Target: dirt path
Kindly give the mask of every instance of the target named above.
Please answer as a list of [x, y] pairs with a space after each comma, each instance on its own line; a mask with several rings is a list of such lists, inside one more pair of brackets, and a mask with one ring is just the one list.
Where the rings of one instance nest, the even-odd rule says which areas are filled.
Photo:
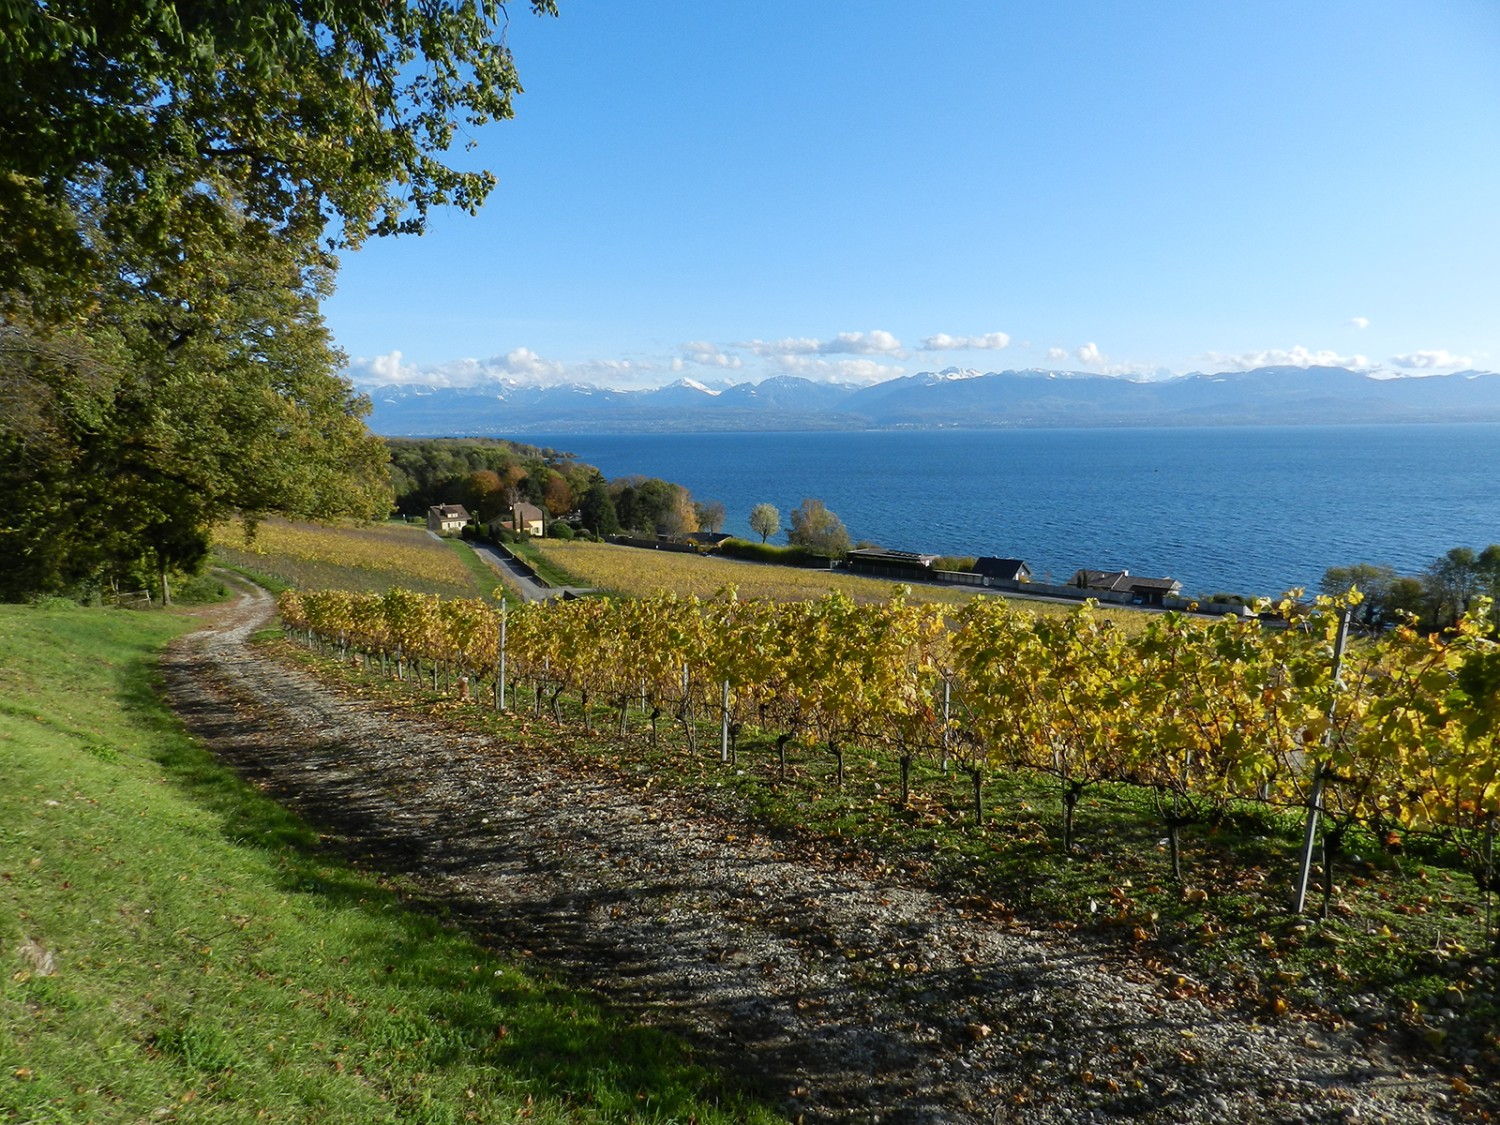
[[1130, 1120], [1169, 1122], [1449, 1121], [1467, 1109], [1444, 1076], [1375, 1044], [1296, 1019], [1263, 1024], [1245, 1012], [1168, 996], [1147, 974], [1126, 972], [1102, 947], [984, 917], [884, 867], [825, 859], [663, 794], [552, 766], [530, 754], [337, 697], [304, 674], [256, 654], [245, 640], [273, 611], [269, 597], [257, 591], [175, 646], [163, 662], [170, 696], [187, 723], [236, 768], [371, 865], [418, 879], [428, 894], [461, 911], [476, 932], [500, 950], [534, 956], [636, 1018], [684, 1033], [721, 1067], [806, 1122], [1068, 1122]]

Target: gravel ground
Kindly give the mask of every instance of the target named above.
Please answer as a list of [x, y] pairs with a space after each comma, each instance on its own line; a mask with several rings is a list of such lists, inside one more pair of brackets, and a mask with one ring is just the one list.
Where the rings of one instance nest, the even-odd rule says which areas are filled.
[[1474, 1095], [1459, 1095], [1450, 1077], [1378, 1040], [1295, 1017], [1266, 1022], [1232, 1005], [1206, 1001], [1098, 942], [1029, 929], [981, 903], [957, 902], [876, 861], [818, 851], [616, 776], [560, 769], [535, 754], [340, 697], [308, 676], [252, 650], [245, 641], [274, 611], [268, 596], [256, 591], [174, 646], [163, 662], [170, 696], [187, 723], [245, 776], [307, 818], [348, 855], [417, 884], [501, 952], [534, 959], [633, 1017], [687, 1036], [708, 1064], [720, 1067], [796, 1119], [812, 1122], [1440, 1122], [1484, 1114]]

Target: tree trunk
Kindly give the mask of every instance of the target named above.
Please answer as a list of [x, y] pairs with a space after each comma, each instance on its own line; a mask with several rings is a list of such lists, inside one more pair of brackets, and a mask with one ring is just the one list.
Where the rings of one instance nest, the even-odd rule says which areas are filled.
[[1064, 823], [1063, 842], [1064, 852], [1071, 854], [1073, 848], [1074, 822], [1075, 810], [1083, 787], [1078, 782], [1066, 782], [1064, 792]]
[[980, 768], [976, 766], [970, 770], [972, 789], [972, 803], [976, 827], [983, 824], [982, 773]]

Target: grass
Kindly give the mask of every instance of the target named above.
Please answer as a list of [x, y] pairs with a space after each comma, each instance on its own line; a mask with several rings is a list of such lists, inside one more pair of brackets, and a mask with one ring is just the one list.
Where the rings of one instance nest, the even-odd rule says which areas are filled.
[[397, 523], [378, 525], [318, 525], [269, 518], [261, 523], [249, 544], [239, 523], [226, 524], [215, 531], [214, 547], [219, 563], [264, 581], [268, 588], [333, 589], [381, 593], [393, 586], [458, 598], [490, 597], [498, 581], [466, 544], [452, 540], [437, 541], [422, 527]]
[[470, 544], [461, 540], [446, 539], [445, 543], [460, 559], [468, 571], [474, 584], [484, 599], [498, 604], [501, 599], [495, 597], [495, 592], [503, 589], [503, 581], [493, 568], [481, 558]]
[[529, 1119], [544, 1122], [773, 1120], [769, 1114], [724, 1093], [673, 1039], [621, 1023], [588, 999], [494, 957], [441, 919], [407, 908], [397, 890], [329, 858], [307, 828], [218, 765], [158, 701], [153, 680], [155, 653], [189, 623], [173, 613], [0, 606], [0, 1014], [0, 1121], [453, 1122]]
[[[1062, 795], [1058, 781], [1026, 770], [983, 769], [984, 819], [974, 822], [969, 773], [920, 758], [914, 765], [910, 798], [901, 804], [898, 761], [882, 748], [846, 750], [844, 786], [839, 787], [831, 754], [809, 747], [791, 751], [784, 781], [769, 732], [745, 736], [733, 764], [720, 763], [717, 725], [700, 729], [689, 753], [679, 725], [662, 719], [660, 744], [653, 748], [642, 716], [631, 716], [632, 734], [613, 738], [613, 718], [596, 712], [594, 734], [583, 731], [575, 700], [564, 700], [563, 724], [531, 713], [529, 691], [513, 690], [513, 710], [505, 715], [362, 674], [348, 665], [325, 663], [294, 645], [283, 652], [348, 685], [513, 741], [603, 765], [628, 783], [674, 788], [710, 802], [726, 802], [770, 831], [802, 836], [832, 855], [853, 847], [942, 886], [980, 912], [1021, 917], [1035, 927], [1091, 933], [1164, 978], [1178, 994], [1234, 996], [1272, 1018], [1288, 1010], [1316, 1011], [1334, 1027], [1350, 1019], [1409, 1034], [1415, 1042], [1471, 1053], [1472, 1065], [1500, 1066], [1496, 965], [1486, 946], [1486, 902], [1453, 849], [1439, 840], [1410, 839], [1399, 856], [1371, 837], [1352, 838], [1338, 867], [1329, 918], [1318, 920], [1291, 914], [1288, 904], [1302, 825], [1299, 814], [1262, 806], [1232, 806], [1183, 829], [1184, 879], [1172, 881], [1161, 813], [1150, 792], [1122, 784], [1087, 788], [1077, 811], [1077, 847], [1069, 854], [1061, 847]], [[879, 988], [888, 964], [885, 950], [850, 951], [853, 975]]]
[[585, 587], [594, 584], [566, 566], [566, 560], [547, 548], [555, 545], [562, 546], [568, 545], [559, 540], [540, 540], [526, 539], [510, 543], [505, 546], [528, 564], [544, 582], [556, 587]]

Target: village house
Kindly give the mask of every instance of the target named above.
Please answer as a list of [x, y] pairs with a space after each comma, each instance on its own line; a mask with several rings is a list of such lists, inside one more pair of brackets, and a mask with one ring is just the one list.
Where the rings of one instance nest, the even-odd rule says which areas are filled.
[[1028, 565], [1021, 559], [988, 557], [976, 558], [972, 572], [993, 581], [1020, 583], [1030, 581], [1032, 573]]
[[517, 531], [522, 534], [537, 537], [543, 536], [545, 532], [546, 514], [542, 509], [526, 501], [519, 501], [513, 506], [509, 518], [497, 518], [490, 523], [491, 530]]
[[1180, 596], [1182, 583], [1170, 578], [1150, 578], [1130, 575], [1128, 570], [1106, 571], [1079, 569], [1068, 584], [1089, 591], [1130, 594], [1133, 603], [1148, 605], [1162, 605], [1165, 599]]
[[462, 505], [431, 505], [427, 513], [427, 530], [439, 534], [458, 534], [470, 520], [470, 515]]

